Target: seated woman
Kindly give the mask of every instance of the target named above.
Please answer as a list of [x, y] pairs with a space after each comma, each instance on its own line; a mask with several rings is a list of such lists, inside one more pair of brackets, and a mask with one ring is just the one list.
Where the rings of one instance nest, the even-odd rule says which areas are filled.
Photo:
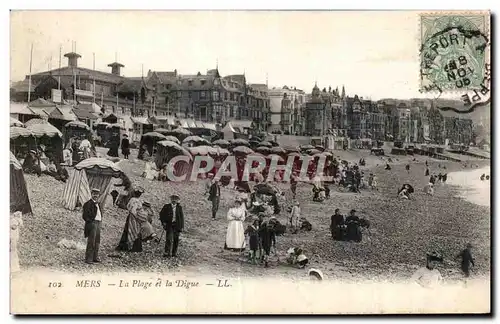
[[140, 236], [143, 242], [148, 242], [156, 238], [156, 234], [155, 234], [152, 226], [153, 218], [153, 213], [150, 202], [144, 201], [142, 205], [142, 209], [139, 209], [137, 219], [141, 227]]
[[287, 264], [292, 265], [302, 269], [303, 268], [308, 264], [308, 259], [303, 252], [302, 249], [295, 247], [297, 248], [290, 248], [287, 252]]
[[429, 195], [433, 195], [434, 193], [434, 185], [432, 183], [428, 183], [424, 188], [424, 193], [425, 193]]
[[148, 158], [149, 159], [145, 159], [146, 161], [144, 172], [142, 173], [142, 177], [143, 177], [149, 180], [153, 180], [157, 178], [158, 176], [158, 172], [156, 169], [155, 163]]
[[168, 179], [167, 164], [164, 164], [160, 170], [158, 174], [158, 180], [161, 181], [167, 181]]
[[409, 199], [410, 197], [410, 195], [407, 187], [405, 185], [398, 193], [398, 198], [401, 199]]

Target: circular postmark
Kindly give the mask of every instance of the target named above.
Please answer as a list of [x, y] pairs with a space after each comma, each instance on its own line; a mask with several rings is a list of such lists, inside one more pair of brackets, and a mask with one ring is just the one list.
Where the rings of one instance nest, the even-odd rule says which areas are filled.
[[422, 43], [420, 51], [421, 91], [426, 92], [437, 90], [439, 92], [480, 90], [484, 87], [489, 63], [489, 41], [485, 31], [489, 17], [484, 15], [471, 16], [455, 15], [446, 15], [421, 17], [421, 35]]

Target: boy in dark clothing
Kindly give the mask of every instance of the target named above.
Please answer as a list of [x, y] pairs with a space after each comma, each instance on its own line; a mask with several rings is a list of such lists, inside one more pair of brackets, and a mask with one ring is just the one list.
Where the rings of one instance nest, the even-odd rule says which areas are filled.
[[246, 232], [244, 233], [249, 235], [249, 243], [251, 254], [250, 256], [252, 264], [256, 264], [256, 258], [257, 250], [259, 250], [259, 231], [258, 233], [259, 225], [259, 221], [260, 220], [256, 219], [251, 226], [250, 224], [245, 231]]
[[264, 253], [262, 253], [261, 258], [261, 262], [264, 262], [266, 269], [268, 266], [268, 259], [271, 251], [271, 247], [276, 245], [276, 238], [273, 227], [274, 224], [271, 218], [269, 221], [264, 221], [260, 226], [258, 230], [260, 242]]
[[456, 258], [461, 258], [461, 269], [467, 279], [470, 275], [470, 265], [474, 266], [474, 261], [471, 253], [472, 247], [473, 246], [469, 243], [463, 251], [459, 254], [458, 254]]

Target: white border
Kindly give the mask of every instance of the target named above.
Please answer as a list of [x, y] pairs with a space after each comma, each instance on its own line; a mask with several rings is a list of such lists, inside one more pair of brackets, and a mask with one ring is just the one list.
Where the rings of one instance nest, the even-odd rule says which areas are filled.
[[[93, 0], [87, 0], [79, 3], [78, 9], [194, 9], [235, 9], [239, 10], [250, 9], [289, 9], [302, 9], [311, 10], [315, 9], [358, 10], [374, 9], [379, 10], [433, 10], [456, 10], [460, 9], [481, 10], [490, 9], [494, 13], [498, 7], [498, 1], [485, 1], [481, 0], [469, 1], [458, 0], [450, 1], [421, 0], [416, 3], [389, 1], [337, 1], [333, 3], [318, 0], [298, 1], [252, 0], [248, 1], [214, 0], [210, 1], [202, 0], [185, 0], [175, 3], [160, 1], [147, 1], [127, 0], [105, 1]], [[9, 39], [10, 35], [9, 26], [9, 13], [6, 9], [72, 9], [76, 9], [74, 2], [55, 0], [43, 2], [41, 7], [39, 1], [18, 0], [1, 2], [2, 10], [2, 25], [1, 32], [4, 51], [3, 52], [4, 58], [0, 61], [3, 66], [2, 71], [10, 71], [9, 64]], [[9, 242], [9, 220], [7, 211], [2, 218], [3, 223], [2, 229], [6, 231], [2, 238], [3, 246], [0, 252], [3, 258], [2, 267], [3, 278], [9, 278], [8, 246]], [[6, 212], [8, 204], [8, 170], [6, 162], [5, 167], [1, 168], [2, 175], [0, 179], [4, 179], [1, 189], [4, 194], [0, 195]], [[12, 316], [8, 316], [10, 295], [7, 284], [4, 284], [2, 310], [2, 314], [5, 318], [5, 323], [9, 323], [15, 320]], [[7, 118], [2, 118], [0, 122], [4, 124], [1, 128], [5, 133], [4, 139], [1, 143], [0, 151], [7, 162], [8, 138], [8, 131]], [[8, 109], [9, 83], [9, 76], [7, 72], [2, 79], [2, 102], [6, 111]], [[194, 321], [194, 319], [168, 319], [169, 322], [186, 321]], [[500, 123], [500, 114], [496, 114], [495, 122]], [[433, 322], [437, 319], [421, 318], [427, 322]], [[345, 321], [346, 319], [335, 318], [335, 321]], [[266, 322], [269, 320], [259, 319], [253, 319], [262, 322]], [[494, 140], [495, 150], [499, 149], [498, 145]], [[97, 324], [105, 321], [93, 319]], [[146, 319], [134, 319], [134, 321], [141, 322]], [[304, 322], [312, 319], [299, 319]], [[497, 185], [497, 176], [493, 182]], [[65, 321], [71, 322], [75, 320], [65, 319]], [[498, 40], [494, 32], [495, 37], [492, 41]], [[496, 108], [496, 101], [492, 106]], [[220, 320], [218, 317], [212, 320]], [[285, 318], [288, 322], [291, 318]], [[494, 77], [497, 72], [495, 68]], [[124, 320], [120, 318], [115, 320]]]

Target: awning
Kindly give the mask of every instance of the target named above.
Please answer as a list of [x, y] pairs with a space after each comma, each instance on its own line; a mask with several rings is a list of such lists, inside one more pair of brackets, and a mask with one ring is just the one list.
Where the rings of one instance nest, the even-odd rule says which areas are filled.
[[15, 114], [34, 115], [38, 115], [38, 114], [27, 106], [27, 104], [17, 103], [11, 102], [10, 105], [10, 114]]
[[131, 121], [135, 124], [150, 125], [152, 125], [151, 124], [148, 119], [148, 117], [130, 117]]
[[81, 109], [73, 109], [73, 113], [75, 114], [78, 119], [86, 119], [95, 120], [99, 118], [91, 112], [87, 110]]

